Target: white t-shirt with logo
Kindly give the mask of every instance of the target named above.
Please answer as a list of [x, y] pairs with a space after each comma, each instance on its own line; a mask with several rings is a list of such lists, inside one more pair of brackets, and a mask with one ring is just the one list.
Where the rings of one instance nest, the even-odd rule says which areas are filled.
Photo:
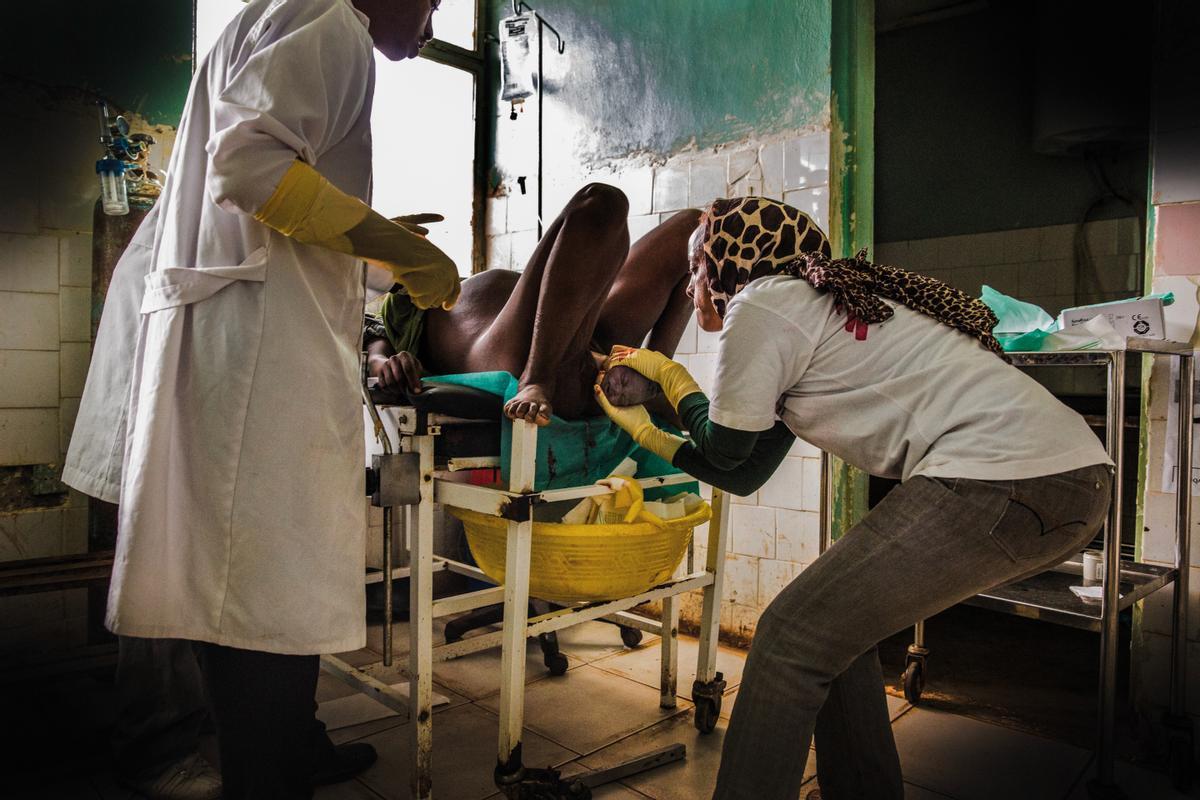
[[1030, 377], [982, 347], [978, 340], [895, 302], [891, 320], [869, 326], [867, 339], [861, 341], [845, 330], [846, 316], [834, 312], [832, 296], [818, 291], [802, 280], [778, 275], [754, 281], [730, 302], [720, 339], [715, 384], [708, 413], [713, 422], [736, 430], [762, 431], [781, 419], [795, 435], [874, 475], [905, 480], [915, 475], [986, 480], [1014, 480], [1054, 474], [1110, 461], [1100, 441], [1084, 420]]

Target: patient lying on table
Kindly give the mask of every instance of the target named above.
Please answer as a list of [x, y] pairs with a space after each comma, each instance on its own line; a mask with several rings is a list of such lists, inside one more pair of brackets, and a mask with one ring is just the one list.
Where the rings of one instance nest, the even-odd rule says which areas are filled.
[[[507, 417], [548, 424], [551, 412], [568, 419], [601, 415], [592, 388], [602, 362], [614, 344], [644, 346], [672, 356], [691, 315], [692, 305], [685, 292], [688, 282], [687, 240], [700, 219], [698, 210], [681, 211], [630, 246], [627, 224], [628, 202], [619, 188], [591, 183], [575, 194], [546, 232], [523, 271], [492, 269], [464, 280], [460, 300], [452, 310], [419, 310], [402, 294], [386, 297], [377, 324], [368, 324], [365, 336], [369, 373], [385, 388], [419, 392], [421, 375], [506, 371], [519, 378], [519, 392], [504, 406]], [[627, 368], [610, 372], [605, 392], [612, 402], [624, 405], [646, 401], [656, 393], [658, 387]]]

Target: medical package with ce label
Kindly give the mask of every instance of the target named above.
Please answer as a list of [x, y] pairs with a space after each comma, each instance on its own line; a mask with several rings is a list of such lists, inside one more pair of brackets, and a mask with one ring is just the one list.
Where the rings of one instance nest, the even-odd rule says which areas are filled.
[[1104, 315], [1116, 332], [1127, 337], [1158, 339], [1166, 338], [1163, 309], [1164, 303], [1162, 297], [1145, 297], [1141, 298], [1063, 309], [1059, 318], [1059, 329], [1066, 330], [1082, 325], [1097, 316]]

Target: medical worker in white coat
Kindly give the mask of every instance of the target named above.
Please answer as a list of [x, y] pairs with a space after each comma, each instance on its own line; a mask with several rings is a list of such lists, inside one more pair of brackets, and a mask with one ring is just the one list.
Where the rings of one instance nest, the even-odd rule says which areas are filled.
[[115, 318], [127, 302], [106, 307], [65, 473], [69, 484], [100, 497], [119, 487], [119, 535], [106, 622], [120, 635], [195, 641], [218, 730], [225, 798], [306, 797], [311, 795], [313, 704], [320, 654], [364, 647], [364, 517], [359, 359], [366, 261], [403, 286], [420, 307], [451, 306], [460, 291], [456, 268], [446, 255], [403, 224], [389, 221], [370, 209], [373, 45], [391, 59], [412, 58], [432, 36], [432, 0], [254, 0], [228, 26], [194, 75], [162, 198], [155, 209], [153, 239], [140, 264], [146, 271], [131, 360], [121, 336], [129, 321]]

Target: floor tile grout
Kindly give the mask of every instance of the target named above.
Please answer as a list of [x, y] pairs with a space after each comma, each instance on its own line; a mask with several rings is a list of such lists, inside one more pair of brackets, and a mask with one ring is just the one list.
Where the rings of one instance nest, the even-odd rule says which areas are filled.
[[1095, 762], [1095, 754], [1093, 750], [1081, 770], [1066, 792], [1063, 796], [1062, 800], [1067, 800], [1082, 786], [1086, 786], [1087, 778]]
[[375, 790], [359, 778], [355, 777], [353, 780], [372, 795], [382, 800], [388, 800], [387, 796]]
[[903, 782], [908, 785], [914, 786], [939, 797], [949, 800], [959, 800], [959, 798], [941, 791], [937, 790], [911, 780], [903, 779]]
[[681, 715], [689, 713], [691, 709], [677, 709], [675, 713], [658, 718], [644, 727], [621, 736], [614, 740], [579, 755], [575, 758], [558, 764], [555, 768], [559, 768], [566, 765], [589, 757], [603, 750], [618, 744], [647, 731], [666, 721], [671, 720]]
[[[568, 764], [582, 757], [582, 754], [568, 746], [545, 734], [533, 730], [527, 725], [523, 725], [522, 730], [523, 734], [522, 739], [524, 739], [526, 734], [531, 734], [547, 741], [571, 753], [575, 756], [561, 763], [558, 765]], [[499, 721], [499, 715], [494, 711], [473, 701], [469, 703]]]
[[[910, 710], [917, 710], [933, 714], [943, 714], [989, 726], [1012, 734], [1021, 735], [1066, 746], [1089, 754], [1089, 758], [1094, 757], [1094, 750], [1078, 745], [1073, 742], [1060, 739], [1035, 731], [1031, 731], [1007, 726], [995, 721], [980, 718], [966, 714], [937, 709], [920, 709], [910, 705]], [[897, 719], [907, 715], [909, 711], [904, 711]]]
[[[654, 796], [641, 791], [634, 787], [617, 780], [616, 784], [640, 797], [648, 798], [648, 800], [658, 800]], [[608, 786], [612, 784], [604, 784]]]
[[916, 709], [914, 705], [906, 702], [906, 703], [902, 710], [890, 721], [890, 725], [894, 726], [900, 719]]

